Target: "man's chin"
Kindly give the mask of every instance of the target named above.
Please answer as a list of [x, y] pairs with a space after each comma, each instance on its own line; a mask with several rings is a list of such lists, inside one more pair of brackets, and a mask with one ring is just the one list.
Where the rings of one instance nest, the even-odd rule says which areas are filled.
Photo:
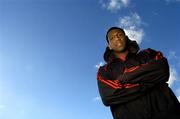
[[114, 52], [121, 53], [126, 51], [126, 49], [124, 48], [120, 48], [115, 50], [114, 51]]

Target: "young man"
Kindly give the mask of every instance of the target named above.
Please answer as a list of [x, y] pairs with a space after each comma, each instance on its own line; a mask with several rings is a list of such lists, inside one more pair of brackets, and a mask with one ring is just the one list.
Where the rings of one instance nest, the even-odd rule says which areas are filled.
[[168, 86], [167, 82], [169, 78], [169, 66], [166, 58], [162, 54], [162, 53], [149, 48], [144, 50], [139, 51], [139, 47], [136, 41], [131, 41], [125, 33], [123, 29], [116, 27], [112, 27], [107, 31], [106, 38], [108, 45], [104, 54], [104, 59], [107, 63], [105, 65], [100, 67], [97, 74], [99, 92], [104, 105], [106, 106], [110, 106], [111, 111], [114, 119], [162, 119], [160, 118], [167, 119], [180, 119], [180, 104], [176, 97], [172, 91]]

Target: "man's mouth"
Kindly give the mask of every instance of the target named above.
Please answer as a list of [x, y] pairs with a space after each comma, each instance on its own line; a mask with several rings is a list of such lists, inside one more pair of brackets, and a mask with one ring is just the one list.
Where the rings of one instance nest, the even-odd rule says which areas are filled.
[[122, 46], [122, 43], [118, 42], [117, 45], [118, 46]]

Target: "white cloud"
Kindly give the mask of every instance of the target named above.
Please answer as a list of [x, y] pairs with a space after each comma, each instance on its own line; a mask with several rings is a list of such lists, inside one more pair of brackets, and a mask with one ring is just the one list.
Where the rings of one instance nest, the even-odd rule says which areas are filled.
[[125, 30], [126, 33], [128, 37], [132, 40], [136, 40], [139, 45], [142, 41], [142, 39], [144, 35], [144, 31], [141, 27], [143, 23], [140, 16], [136, 13], [134, 13], [129, 16], [125, 16], [121, 18], [121, 16], [119, 19], [117, 25]]
[[99, 67], [104, 65], [104, 63], [102, 62], [98, 62], [100, 63], [94, 66], [95, 68], [99, 68]]
[[180, 103], [180, 88], [179, 88], [175, 90], [175, 92]]
[[173, 85], [174, 81], [178, 80], [177, 79], [177, 72], [175, 68], [170, 67], [170, 77], [168, 83], [170, 87]]
[[177, 97], [179, 101], [180, 103], [180, 96]]
[[179, 96], [180, 98], [180, 88], [177, 88], [175, 92], [177, 96]]
[[178, 59], [178, 56], [177, 56], [175, 51], [169, 51], [168, 58], [171, 59]]
[[102, 6], [102, 7], [107, 8], [105, 9], [112, 11], [110, 12], [114, 12], [118, 10], [119, 10], [124, 7], [127, 7], [129, 3], [129, 0], [100, 0], [100, 2]]
[[168, 59], [173, 61], [176, 62], [177, 65], [180, 65], [180, 58], [179, 54], [178, 56], [176, 52], [171, 50], [171, 52], [170, 50], [167, 58], [168, 58]]
[[96, 97], [95, 98], [94, 96], [93, 101], [100, 101], [102, 99], [98, 96]]
[[129, 4], [129, 0], [121, 0], [124, 5], [128, 5]]

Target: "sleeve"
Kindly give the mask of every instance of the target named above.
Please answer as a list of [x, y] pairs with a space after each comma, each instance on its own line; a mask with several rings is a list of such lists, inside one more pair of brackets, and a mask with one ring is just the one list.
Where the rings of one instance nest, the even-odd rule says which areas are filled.
[[99, 91], [102, 101], [105, 106], [110, 106], [112, 105], [124, 103], [134, 99], [142, 95], [141, 90], [141, 88], [139, 84], [126, 84], [122, 85], [118, 80], [113, 80], [107, 79], [108, 77], [104, 69], [104, 67], [100, 67], [97, 74], [98, 87]]
[[168, 81], [170, 73], [169, 75], [169, 66], [166, 59], [164, 58], [162, 59], [157, 61], [153, 61], [148, 64], [145, 65], [129, 73], [129, 72], [119, 76], [118, 79], [122, 84], [131, 83], [136, 83], [145, 84], [143, 83], [155, 84], [166, 83]]
[[168, 81], [169, 77], [169, 67], [167, 59], [164, 57], [160, 51], [156, 51], [149, 48], [146, 50], [145, 51], [146, 55], [146, 60], [147, 60], [146, 64], [143, 64], [139, 66], [128, 68], [130, 69], [126, 69], [124, 75], [120, 75], [118, 78], [122, 84], [127, 83], [134, 83], [147, 84], [151, 84], [151, 85], [155, 84], [164, 83]]

